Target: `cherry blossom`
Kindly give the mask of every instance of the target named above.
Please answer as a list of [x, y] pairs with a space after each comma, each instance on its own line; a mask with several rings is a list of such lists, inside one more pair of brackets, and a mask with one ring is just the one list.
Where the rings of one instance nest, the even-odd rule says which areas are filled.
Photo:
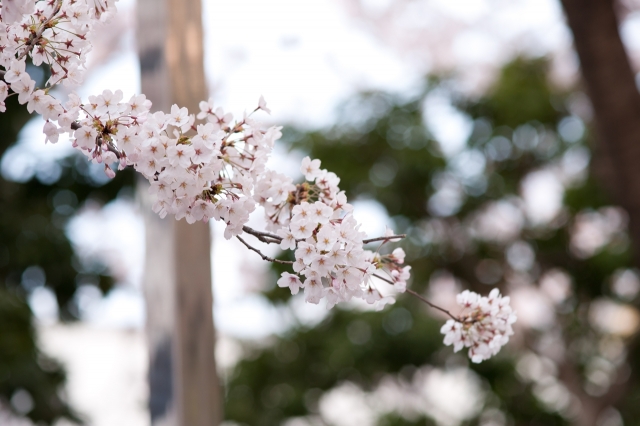
[[453, 345], [455, 353], [465, 347], [469, 348], [468, 354], [473, 363], [478, 363], [498, 353], [502, 346], [506, 344], [513, 333], [512, 325], [516, 322], [517, 317], [510, 307], [510, 298], [501, 296], [498, 289], [493, 289], [487, 297], [483, 297], [476, 293], [465, 290], [457, 296], [457, 302], [463, 309], [458, 319], [449, 319], [441, 329], [441, 333], [445, 335], [444, 340], [444, 345]]
[[[338, 303], [359, 299], [379, 310], [395, 302], [395, 294], [408, 292], [434, 308], [445, 312], [408, 287], [412, 268], [405, 264], [405, 254], [401, 247], [388, 251], [387, 244], [404, 238], [388, 229], [384, 236], [368, 239], [353, 215], [353, 207], [339, 187], [340, 178], [334, 173], [322, 168], [320, 159], [303, 158], [300, 170], [305, 179], [297, 184], [290, 177], [269, 169], [267, 163], [276, 142], [281, 136], [281, 127], [263, 125], [252, 116], [258, 111], [271, 112], [262, 95], [254, 111], [237, 119], [210, 100], [200, 102], [197, 113], [175, 104], [168, 112], [150, 113], [151, 103], [142, 93], [125, 101], [121, 90], [104, 92], [82, 99], [72, 91], [64, 102], [56, 98], [54, 87], [60, 83], [71, 89], [82, 83], [87, 52], [91, 51], [90, 34], [98, 23], [107, 21], [115, 11], [115, 0], [96, 0], [85, 2], [70, 0], [11, 0], [0, 3], [0, 82], [0, 112], [5, 111], [5, 98], [16, 95], [20, 104], [43, 117], [45, 142], [55, 143], [66, 133], [74, 146], [93, 163], [101, 164], [107, 176], [113, 178], [117, 171], [131, 166], [149, 181], [149, 191], [155, 199], [153, 209], [161, 218], [170, 215], [188, 222], [218, 220], [226, 223], [225, 238], [235, 237], [265, 260], [289, 265], [294, 273], [284, 271], [276, 283], [295, 295], [302, 289], [306, 302], [317, 304], [324, 300], [329, 310]], [[513, 333], [512, 326], [516, 318], [509, 305], [509, 299], [494, 289], [487, 298], [468, 291], [458, 294], [458, 304], [465, 309], [460, 317], [453, 317], [441, 329], [446, 345], [454, 345], [455, 352], [467, 346], [472, 362], [479, 362], [497, 353]], [[293, 261], [285, 261], [269, 257], [243, 239], [247, 233], [265, 244], [278, 244], [281, 250], [290, 251]], [[26, 62], [29, 57], [35, 66], [46, 64], [52, 75], [43, 87], [38, 87], [27, 71]], [[260, 206], [267, 221], [266, 233], [246, 227], [250, 216]]]

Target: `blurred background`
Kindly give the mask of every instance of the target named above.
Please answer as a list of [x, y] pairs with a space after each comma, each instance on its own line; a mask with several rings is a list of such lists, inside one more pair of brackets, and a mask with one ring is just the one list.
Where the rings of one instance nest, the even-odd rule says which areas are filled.
[[[557, 0], [204, 0], [203, 9], [205, 69], [210, 95], [218, 105], [239, 116], [264, 95], [274, 115], [259, 117], [285, 128], [271, 165], [299, 178], [299, 160], [307, 154], [338, 175], [368, 235], [377, 237], [387, 225], [409, 237], [401, 243], [413, 272], [411, 287], [445, 308], [455, 309], [455, 295], [464, 288], [485, 294], [495, 287], [508, 294], [517, 313], [516, 334], [497, 357], [477, 365], [441, 344], [443, 317], [407, 295], [381, 313], [359, 304], [340, 305], [329, 311], [274, 285], [281, 270], [248, 253], [236, 240], [224, 241], [220, 225], [212, 224], [212, 269], [217, 362], [224, 395], [224, 425], [446, 426], [567, 425], [621, 426], [637, 424], [640, 413], [639, 294], [640, 186], [635, 149], [640, 132], [640, 96], [635, 86], [640, 64], [640, 2]], [[149, 425], [148, 349], [144, 332], [146, 311], [142, 286], [146, 230], [132, 172], [126, 169], [111, 180], [72, 151], [69, 144], [45, 145], [39, 117], [31, 118], [11, 97], [0, 124], [0, 425]], [[136, 51], [136, 1], [119, 0], [119, 16], [98, 32], [82, 96], [120, 88], [127, 97], [140, 91], [140, 66]], [[31, 67], [30, 74], [46, 80], [46, 71]], [[260, 210], [251, 221], [260, 227]]]

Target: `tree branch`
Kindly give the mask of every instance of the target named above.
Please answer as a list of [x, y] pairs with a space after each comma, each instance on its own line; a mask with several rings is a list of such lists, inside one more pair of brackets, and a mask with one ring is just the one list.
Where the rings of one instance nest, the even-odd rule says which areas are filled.
[[367, 244], [373, 242], [379, 241], [383, 241], [385, 242], [397, 239], [402, 239], [406, 238], [406, 234], [397, 234], [399, 235], [387, 236], [379, 237], [367, 239], [363, 240], [363, 244]]
[[[432, 308], [440, 311], [444, 313], [457, 322], [463, 322], [457, 317], [450, 313], [450, 311], [444, 309], [434, 304], [424, 297], [418, 293], [410, 289], [406, 289], [406, 292], [416, 297], [420, 300], [425, 303]], [[396, 283], [386, 278], [376, 274], [373, 274], [373, 276], [386, 282], [392, 285]]]
[[459, 318], [450, 313], [450, 311], [444, 309], [434, 304], [424, 297], [418, 293], [410, 289], [406, 289], [406, 292], [416, 297], [420, 300], [425, 303], [432, 308], [440, 311], [447, 315], [455, 321], [463, 323], [462, 322]]
[[[256, 230], [247, 226], [243, 226], [243, 231], [254, 236], [263, 242], [268, 243], [279, 243], [283, 240], [280, 236], [273, 234]], [[400, 235], [387, 236], [372, 238], [363, 240], [363, 244], [366, 244], [378, 241], [389, 241], [398, 239], [402, 239], [406, 238], [406, 234], [398, 234]]]
[[247, 226], [243, 226], [243, 231], [254, 236], [259, 240], [263, 242], [268, 244], [273, 243], [277, 243], [279, 244], [283, 239], [277, 235], [265, 232], [258, 231], [251, 228]]
[[30, 38], [28, 45], [25, 45], [25, 50], [19, 55], [18, 60], [22, 60], [30, 51], [35, 45], [39, 43], [43, 33], [49, 28], [49, 24], [55, 16], [60, 10], [62, 5], [62, 1], [58, 1], [51, 16], [43, 23], [41, 25], [39, 29], [34, 36]]
[[116, 157], [119, 161], [122, 157], [122, 153], [114, 146], [112, 142], [106, 141], [107, 150], [115, 154]]
[[239, 236], [235, 237], [241, 242], [249, 249], [259, 254], [263, 260], [275, 263], [291, 265], [295, 263], [292, 261], [285, 261], [269, 257], [265, 255], [259, 250], [255, 248], [250, 245]]

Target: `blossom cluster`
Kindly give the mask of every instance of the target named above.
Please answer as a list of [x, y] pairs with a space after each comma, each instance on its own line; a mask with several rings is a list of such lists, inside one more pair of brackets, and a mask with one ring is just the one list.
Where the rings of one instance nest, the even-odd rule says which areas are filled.
[[[307, 302], [318, 304], [324, 298], [328, 308], [351, 299], [362, 299], [380, 309], [395, 299], [377, 286], [389, 284], [395, 293], [406, 292], [411, 266], [404, 266], [405, 254], [400, 247], [384, 255], [380, 249], [387, 243], [401, 238], [388, 229], [383, 237], [368, 239], [353, 216], [353, 207], [339, 188], [340, 179], [336, 174], [320, 168], [320, 159], [304, 158], [300, 167], [305, 180], [297, 184], [289, 177], [266, 167], [275, 141], [281, 137], [280, 126], [265, 127], [246, 113], [239, 121], [213, 104], [212, 100], [200, 102], [200, 112], [193, 113], [174, 104], [169, 112], [151, 112], [151, 102], [143, 95], [137, 95], [124, 102], [122, 91], [106, 91], [84, 100], [72, 92], [64, 102], [57, 99], [55, 87], [59, 84], [72, 88], [81, 83], [92, 29], [114, 12], [113, 0], [1, 0], [0, 5], [0, 75], [0, 112], [4, 111], [6, 97], [13, 96], [30, 111], [40, 114], [45, 122], [43, 131], [47, 142], [55, 143], [66, 133], [75, 147], [94, 163], [102, 164], [107, 175], [113, 178], [116, 170], [131, 166], [149, 180], [151, 193], [155, 196], [154, 211], [163, 217], [169, 214], [188, 222], [218, 220], [226, 223], [225, 238], [236, 237], [250, 249], [273, 261], [242, 239], [241, 234], [248, 233], [267, 243], [278, 243], [281, 249], [293, 251], [292, 272], [284, 272], [277, 283], [295, 294], [302, 288]], [[516, 320], [507, 300], [494, 291], [487, 299], [466, 291], [458, 296], [458, 302], [471, 311], [457, 321], [451, 320], [442, 328], [446, 344], [454, 344], [456, 351], [466, 346], [473, 361], [478, 362], [496, 353], [513, 332], [510, 325]], [[36, 66], [46, 64], [52, 74], [43, 87], [38, 87], [27, 71], [27, 58]], [[259, 205], [264, 208], [268, 232], [259, 232], [247, 227], [249, 216]], [[255, 111], [271, 112], [261, 97]], [[380, 243], [375, 251], [364, 248], [370, 243]]]
[[[265, 207], [267, 221], [274, 227], [280, 225], [275, 234], [281, 239], [280, 246], [283, 250], [295, 250], [294, 274], [284, 272], [278, 282], [280, 287], [289, 287], [293, 295], [304, 287], [305, 299], [311, 303], [317, 303], [325, 296], [329, 308], [340, 302], [360, 298], [371, 304], [375, 303], [379, 309], [394, 299], [383, 296], [373, 283], [373, 278], [381, 278], [380, 273], [387, 275], [380, 280], [392, 284], [398, 292], [404, 292], [411, 266], [402, 266], [405, 254], [400, 247], [387, 256], [364, 249], [366, 235], [359, 230], [359, 225], [352, 215], [353, 208], [347, 201], [347, 196], [338, 188], [339, 178], [333, 173], [320, 169], [320, 160], [305, 157], [300, 168], [307, 181], [294, 187], [288, 179], [276, 179], [282, 188], [271, 185], [268, 191], [260, 195], [258, 199]], [[393, 233], [388, 233], [383, 242], [394, 239]], [[289, 195], [285, 198], [279, 194], [287, 190]]]
[[441, 329], [441, 333], [445, 335], [444, 341], [445, 345], [453, 345], [455, 353], [465, 347], [469, 348], [468, 354], [473, 362], [478, 363], [498, 353], [502, 346], [506, 344], [513, 333], [512, 325], [516, 322], [517, 317], [510, 306], [510, 297], [502, 297], [498, 289], [493, 289], [487, 297], [483, 297], [476, 293], [466, 290], [456, 296], [458, 305], [465, 308], [457, 320], [449, 319]]
[[[151, 191], [158, 197], [153, 209], [163, 217], [168, 213], [175, 215], [176, 219], [185, 218], [190, 223], [200, 220], [206, 221], [210, 219], [223, 220], [227, 225], [225, 238], [239, 235], [256, 205], [253, 199], [254, 185], [265, 170], [265, 165], [275, 141], [281, 136], [279, 127], [264, 128], [249, 117], [245, 117], [240, 121], [230, 126], [233, 117], [219, 108], [214, 111], [211, 102], [202, 101], [197, 119], [205, 122], [195, 125], [196, 118], [189, 115], [187, 109], [173, 106], [170, 114], [156, 113], [143, 126], [143, 142], [135, 146], [134, 167], [151, 181]], [[167, 131], [168, 127], [173, 129], [173, 135]]]
[[[128, 102], [122, 102], [122, 93], [105, 90], [101, 95], [89, 97], [89, 103], [80, 104], [78, 98], [71, 96], [71, 105], [65, 105], [63, 114], [70, 115], [74, 131], [74, 143], [92, 162], [104, 163], [105, 171], [110, 177], [115, 174], [110, 165], [117, 162], [120, 169], [130, 165], [150, 181], [150, 191], [157, 198], [152, 209], [162, 217], [171, 214], [190, 223], [197, 221], [222, 220], [226, 223], [225, 237], [230, 238], [241, 233], [255, 206], [253, 199], [254, 184], [262, 174], [274, 143], [281, 135], [278, 127], [265, 128], [248, 117], [230, 126], [233, 116], [219, 108], [214, 111], [211, 102], [201, 102], [197, 117], [184, 108], [173, 105], [170, 113], [157, 112], [149, 114], [150, 102], [142, 95], [132, 97]], [[69, 131], [67, 119], [60, 127], [51, 124], [52, 134]]]
[[[107, 17], [114, 9], [112, 0], [99, 0], [91, 6], [84, 1], [70, 0], [37, 1], [33, 0], [12, 0], [2, 2], [0, 25], [0, 63], [6, 70], [5, 81], [11, 84], [13, 91], [19, 94], [23, 100], [33, 92], [35, 83], [25, 71], [25, 62], [28, 57], [35, 66], [47, 64], [51, 75], [46, 84], [48, 89], [61, 82], [70, 88], [81, 83], [87, 54], [91, 49], [89, 35], [96, 22]], [[3, 102], [0, 107], [4, 108]]]

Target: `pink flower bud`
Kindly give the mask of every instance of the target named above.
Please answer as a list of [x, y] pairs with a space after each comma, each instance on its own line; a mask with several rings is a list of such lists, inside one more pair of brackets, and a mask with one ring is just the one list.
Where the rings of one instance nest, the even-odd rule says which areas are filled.
[[109, 166], [105, 164], [104, 168], [105, 172], [106, 175], [111, 179], [115, 177], [115, 173]]

